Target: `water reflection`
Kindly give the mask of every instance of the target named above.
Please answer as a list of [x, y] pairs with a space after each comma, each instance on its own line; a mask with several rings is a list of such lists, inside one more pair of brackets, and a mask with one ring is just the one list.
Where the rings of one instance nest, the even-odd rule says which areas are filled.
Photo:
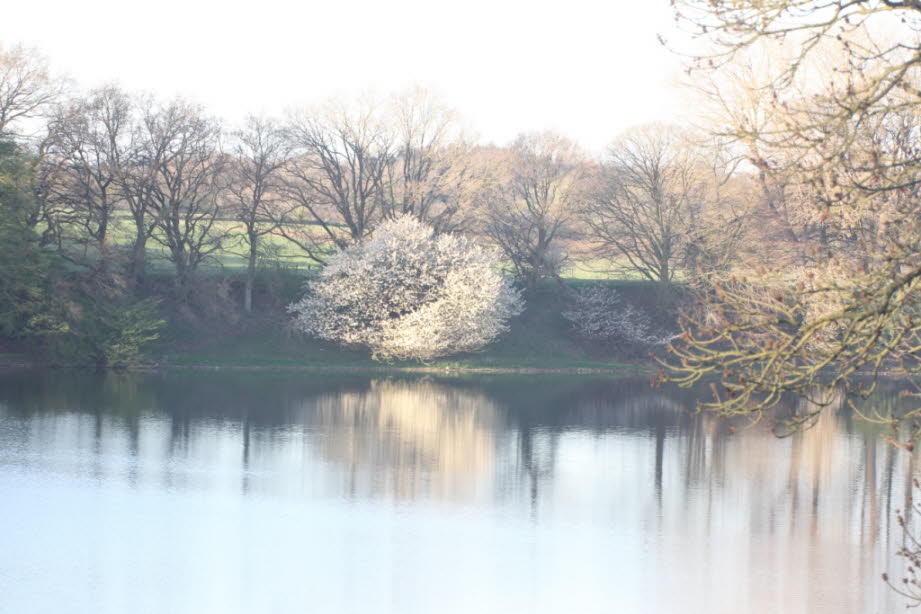
[[322, 434], [314, 439], [314, 449], [321, 458], [341, 465], [348, 476], [344, 488], [351, 496], [385, 494], [401, 499], [413, 499], [422, 496], [471, 501], [491, 490], [489, 483], [494, 467], [496, 421], [498, 410], [496, 403], [480, 391], [443, 385], [429, 380], [415, 381], [372, 380], [367, 389], [322, 395], [314, 400], [305, 401], [302, 407], [304, 421]]
[[[726, 423], [693, 415], [694, 393], [649, 387], [646, 381], [499, 377], [457, 379], [234, 372], [89, 375], [71, 372], [0, 373], [0, 539], [0, 594], [19, 607], [55, 603], [47, 578], [58, 578], [75, 611], [264, 611], [311, 611], [884, 612], [901, 605], [878, 579], [897, 550], [901, 533], [893, 526], [896, 509], [908, 509], [915, 458], [882, 443], [873, 427], [853, 419], [842, 394], [831, 391], [814, 429], [780, 440], [764, 425], [738, 429], [730, 437]], [[899, 404], [898, 383], [887, 383], [864, 407]], [[793, 399], [781, 411], [803, 413], [814, 407]], [[300, 600], [272, 597], [291, 594], [293, 585], [304, 586]], [[132, 564], [148, 575], [125, 575]]]

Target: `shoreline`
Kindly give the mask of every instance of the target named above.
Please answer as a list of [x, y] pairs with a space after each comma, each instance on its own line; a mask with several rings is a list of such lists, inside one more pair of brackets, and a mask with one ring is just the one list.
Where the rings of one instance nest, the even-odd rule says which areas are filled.
[[[178, 364], [165, 362], [142, 364], [134, 367], [109, 370], [113, 372], [144, 372], [173, 370], [186, 371], [236, 371], [319, 372], [457, 374], [564, 375], [599, 375], [622, 376], [650, 375], [655, 372], [652, 365], [618, 363], [610, 367], [591, 367], [467, 366], [409, 365], [397, 365], [299, 364], [262, 365], [256, 364]], [[0, 355], [0, 369], [50, 369], [94, 370], [93, 366], [76, 364], [67, 365], [45, 363], [14, 355]]]
[[328, 365], [187, 365], [162, 364], [140, 367], [134, 370], [195, 370], [200, 371], [223, 370], [256, 371], [340, 371], [360, 373], [365, 372], [379, 373], [386, 372], [406, 373], [455, 374], [513, 374], [530, 375], [553, 374], [576, 375], [638, 375], [655, 372], [650, 366], [634, 365], [623, 365], [617, 368], [569, 367], [550, 368], [546, 367], [443, 367], [422, 365], [418, 366], [386, 366]]

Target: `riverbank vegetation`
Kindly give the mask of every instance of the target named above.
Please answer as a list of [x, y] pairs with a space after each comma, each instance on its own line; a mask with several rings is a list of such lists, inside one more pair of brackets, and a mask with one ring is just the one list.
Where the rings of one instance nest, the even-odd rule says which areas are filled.
[[[161, 100], [108, 86], [84, 91], [65, 87], [35, 52], [14, 46], [0, 54], [4, 195], [0, 201], [4, 232], [17, 238], [1, 246], [3, 342], [49, 363], [123, 367], [159, 360], [186, 361], [200, 347], [218, 347], [244, 365], [256, 339], [284, 339], [285, 352], [266, 361], [307, 361], [428, 360], [449, 357], [457, 364], [578, 365], [636, 361], [674, 331], [681, 286], [723, 265], [716, 253], [730, 245], [725, 227], [716, 241], [716, 184], [728, 181], [712, 172], [719, 163], [684, 129], [658, 125], [636, 130], [614, 147], [624, 158], [595, 159], [570, 140], [551, 133], [524, 134], [506, 146], [477, 143], [467, 137], [457, 113], [424, 91], [414, 90], [378, 100], [341, 100], [292, 112], [284, 119], [253, 117], [230, 127], [188, 100]], [[401, 222], [417, 224], [435, 245], [452, 245], [456, 266], [439, 257], [414, 263], [409, 243], [384, 239], [381, 228]], [[645, 280], [643, 304], [626, 304], [609, 287], [606, 302], [588, 301], [573, 277]], [[379, 260], [410, 267], [403, 276], [348, 261], [349, 250], [377, 254]], [[362, 302], [363, 314], [336, 302], [354, 289], [372, 286], [377, 294]], [[633, 208], [633, 228], [596, 212], [618, 210], [622, 201]], [[612, 305], [623, 305], [617, 329], [595, 327]], [[435, 277], [410, 283], [413, 272], [425, 261]], [[743, 190], [745, 178], [733, 178], [731, 190]], [[631, 175], [621, 161], [635, 162]]]
[[[715, 378], [723, 381], [709, 409], [732, 415], [770, 409], [785, 392], [805, 393], [819, 381], [847, 384], [854, 373], [883, 368], [915, 372], [921, 312], [918, 308], [918, 89], [916, 28], [921, 12], [913, 3], [746, 1], [719, 3], [686, 0], [675, 3], [680, 23], [717, 50], [688, 65], [699, 101], [693, 122], [639, 126], [613, 138], [605, 153], [594, 156], [563, 136], [547, 132], [523, 134], [504, 145], [471, 139], [464, 120], [444, 102], [418, 88], [376, 98], [340, 99], [293, 110], [283, 118], [251, 117], [231, 125], [192, 102], [127, 92], [114, 85], [79, 90], [56, 76], [35, 51], [10, 46], [0, 53], [0, 266], [0, 337], [51, 362], [125, 366], [163, 358], [183, 362], [203, 348], [240, 357], [264, 340], [305, 361], [386, 359], [531, 361], [626, 362], [656, 351], [669, 379], [688, 385]], [[441, 281], [381, 316], [350, 336], [331, 333], [346, 304], [319, 309], [320, 280], [333, 278], [329, 263], [374, 244], [385, 225], [411, 219], [439, 240], [465, 242], [490, 257], [491, 287], [512, 287], [523, 303], [494, 320], [481, 310], [482, 330], [450, 338], [449, 327], [463, 320], [441, 309], [445, 286]], [[374, 277], [357, 267], [341, 273], [352, 289]], [[644, 287], [636, 296], [610, 287], [625, 279]], [[422, 332], [422, 320], [438, 324], [409, 351], [408, 339]], [[395, 263], [409, 252], [393, 242], [387, 257]], [[814, 416], [794, 416], [791, 425], [807, 424]], [[409, 290], [399, 282], [389, 292]]]

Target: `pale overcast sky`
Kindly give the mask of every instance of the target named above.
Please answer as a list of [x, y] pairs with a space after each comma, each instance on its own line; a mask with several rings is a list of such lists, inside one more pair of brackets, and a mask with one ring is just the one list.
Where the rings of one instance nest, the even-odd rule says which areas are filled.
[[248, 112], [279, 113], [290, 106], [369, 89], [384, 93], [416, 83], [434, 90], [459, 111], [484, 141], [504, 142], [520, 131], [554, 129], [597, 151], [629, 125], [673, 117], [679, 106], [676, 93], [670, 87], [681, 71], [677, 59], [659, 45], [656, 34], [668, 34], [674, 23], [666, 0], [558, 0], [554, 2], [487, 0], [440, 2], [436, 0], [342, 0], [338, 2], [284, 2], [280, 0], [160, 0], [153, 2], [130, 0], [7, 2], [0, 25], [0, 43], [21, 43], [41, 49], [55, 67], [86, 87], [115, 80], [128, 88], [189, 97], [231, 121]]

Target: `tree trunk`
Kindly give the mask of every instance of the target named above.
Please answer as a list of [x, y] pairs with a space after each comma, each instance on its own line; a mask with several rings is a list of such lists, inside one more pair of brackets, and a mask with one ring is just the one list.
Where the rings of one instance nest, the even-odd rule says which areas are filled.
[[146, 237], [139, 237], [136, 241], [133, 249], [132, 268], [132, 273], [136, 280], [143, 280], [146, 275]]
[[192, 267], [190, 266], [187, 253], [183, 249], [174, 247], [171, 251], [175, 270], [175, 274], [174, 283], [178, 301], [185, 304], [188, 299], [191, 289], [191, 283]]
[[134, 217], [136, 228], [136, 236], [133, 249], [131, 268], [132, 275], [137, 282], [143, 280], [146, 275], [146, 244], [148, 236], [144, 218], [136, 215]]
[[252, 313], [252, 299], [253, 289], [256, 271], [257, 253], [255, 240], [251, 238], [250, 245], [247, 274], [245, 286], [244, 299], [244, 309], [247, 314]]
[[108, 272], [110, 256], [110, 247], [103, 234], [103, 238], [99, 240], [98, 248], [99, 252], [97, 265], [96, 268], [96, 272], [101, 275], [105, 275]]
[[104, 274], [108, 272], [108, 266], [111, 255], [108, 240], [108, 215], [104, 210], [97, 233], [98, 241], [98, 248], [99, 252], [97, 269], [99, 273]]

